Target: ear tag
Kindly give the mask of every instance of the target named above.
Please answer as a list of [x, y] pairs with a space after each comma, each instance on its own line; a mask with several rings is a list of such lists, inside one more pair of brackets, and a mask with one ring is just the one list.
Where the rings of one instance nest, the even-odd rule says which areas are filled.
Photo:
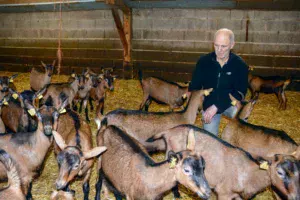
[[75, 78], [76, 75], [73, 73], [72, 75], [71, 73], [71, 77]]
[[113, 80], [115, 81], [116, 79], [114, 76]]
[[266, 161], [265, 161], [261, 163], [259, 167], [260, 167], [260, 169], [268, 170], [269, 168], [268, 162]]
[[238, 103], [236, 102], [238, 101], [234, 100], [230, 102], [232, 103], [231, 104], [234, 106]]
[[13, 83], [14, 82], [12, 78], [8, 81], [11, 83]]
[[207, 90], [205, 90], [204, 93], [205, 96], [207, 96], [211, 93]]
[[36, 114], [36, 113], [35, 109], [32, 108], [28, 110], [28, 112], [31, 116], [35, 116]]
[[187, 97], [187, 94], [185, 94], [181, 97], [184, 99], [188, 98]]
[[19, 95], [15, 93], [11, 96], [15, 99], [17, 99]]
[[88, 73], [85, 77], [88, 78], [90, 77]]
[[38, 99], [42, 99], [43, 97], [42, 93], [41, 95], [40, 93], [38, 96]]
[[171, 169], [175, 168], [177, 159], [173, 157], [172, 156], [169, 168]]
[[60, 109], [59, 112], [61, 114], [66, 113], [66, 109], [64, 108], [62, 109]]
[[8, 103], [6, 99], [5, 98], [3, 104], [6, 105], [8, 105]]

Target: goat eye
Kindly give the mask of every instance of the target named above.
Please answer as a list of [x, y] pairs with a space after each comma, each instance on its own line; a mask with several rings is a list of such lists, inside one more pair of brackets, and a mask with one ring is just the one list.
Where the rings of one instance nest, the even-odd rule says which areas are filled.
[[75, 164], [73, 168], [76, 169], [80, 168], [79, 167], [79, 164]]
[[277, 170], [277, 174], [281, 177], [283, 178], [285, 176], [285, 172], [281, 170]]
[[190, 169], [185, 168], [184, 170], [183, 168], [184, 173], [188, 175], [192, 174], [191, 173]]

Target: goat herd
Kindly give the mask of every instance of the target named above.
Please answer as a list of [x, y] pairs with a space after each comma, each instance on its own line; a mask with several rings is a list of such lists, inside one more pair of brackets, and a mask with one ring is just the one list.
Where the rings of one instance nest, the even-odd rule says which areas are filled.
[[[187, 95], [187, 87], [152, 77], [143, 78], [141, 71], [139, 75], [144, 96], [139, 110], [116, 109], [104, 115], [104, 103], [107, 90], [114, 91], [114, 77], [110, 69], [104, 69], [102, 74], [97, 74], [88, 69], [81, 74], [72, 73], [67, 83], [51, 83], [55, 61], [50, 65], [42, 64], [46, 70], [42, 72], [33, 68], [30, 75], [30, 85], [31, 89], [18, 93], [13, 82], [17, 75], [0, 77], [0, 110], [1, 114], [0, 125], [0, 179], [4, 182], [8, 181], [8, 185], [0, 190], [0, 200], [9, 199], [15, 200], [32, 199], [31, 189], [33, 180], [39, 175], [50, 147], [54, 144], [54, 151], [59, 170], [55, 184], [57, 190], [52, 193], [50, 199], [56, 200], [61, 199], [70, 200], [75, 199], [75, 191], [70, 188], [70, 183], [82, 176], [84, 200], [88, 200], [90, 188], [89, 183], [95, 158], [96, 158], [98, 178], [96, 185], [96, 200], [101, 198], [101, 188], [105, 191], [110, 190], [118, 200], [125, 197], [127, 200], [160, 199], [171, 189], [175, 198], [179, 198], [178, 182], [203, 199], [209, 199], [213, 190], [219, 200], [238, 199], [250, 199], [270, 186], [277, 199], [300, 200], [300, 146], [284, 132], [262, 126], [250, 124], [247, 120], [258, 97], [258, 92], [265, 90], [276, 94], [282, 109], [286, 109], [286, 99], [284, 90], [289, 81], [265, 81], [259, 77], [249, 76], [249, 84], [253, 95], [251, 100], [237, 103], [238, 114], [228, 122], [222, 133], [222, 139], [194, 125], [199, 110], [201, 110], [204, 98], [211, 93], [213, 89], [194, 91]], [[95, 121], [97, 125], [96, 147], [94, 148], [87, 103], [89, 102], [92, 110], [93, 100], [96, 104]], [[147, 112], [152, 100], [168, 104], [172, 112]], [[154, 161], [149, 153], [166, 150], [165, 160], [161, 162]], [[85, 112], [85, 120], [78, 114], [83, 108]], [[176, 107], [183, 110], [173, 112]], [[237, 101], [231, 96], [233, 102]]]

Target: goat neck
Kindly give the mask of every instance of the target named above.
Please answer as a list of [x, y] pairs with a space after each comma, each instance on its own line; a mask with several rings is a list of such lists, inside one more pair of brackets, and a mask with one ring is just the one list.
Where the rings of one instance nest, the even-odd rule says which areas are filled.
[[201, 105], [201, 108], [203, 103], [204, 97], [203, 98], [204, 92], [204, 90], [200, 90], [196, 91], [193, 91], [192, 93], [189, 101], [187, 107], [184, 112], [184, 118], [189, 120], [187, 124], [194, 124], [196, 120], [198, 109]]

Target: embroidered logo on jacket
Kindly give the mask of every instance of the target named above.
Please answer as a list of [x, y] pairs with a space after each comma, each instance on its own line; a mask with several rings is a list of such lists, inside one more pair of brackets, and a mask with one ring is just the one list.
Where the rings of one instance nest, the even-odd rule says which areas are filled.
[[227, 75], [231, 75], [233, 73], [229, 72], [226, 72]]

